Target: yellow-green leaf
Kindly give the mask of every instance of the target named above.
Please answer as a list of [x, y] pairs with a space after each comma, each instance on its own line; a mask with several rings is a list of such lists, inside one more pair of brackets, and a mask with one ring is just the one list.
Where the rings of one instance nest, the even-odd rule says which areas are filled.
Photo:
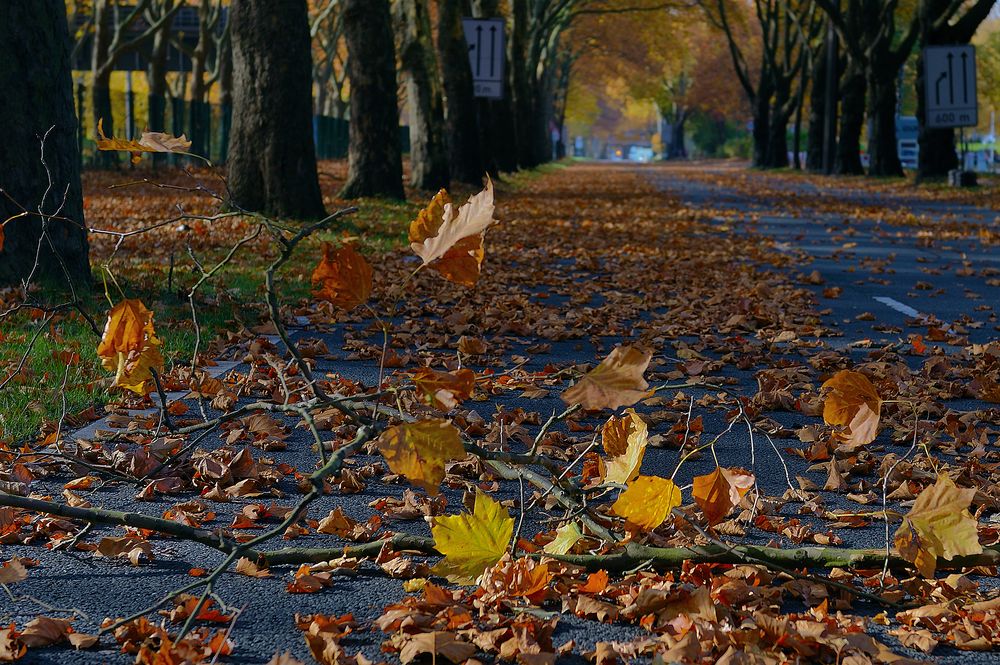
[[433, 495], [437, 494], [445, 473], [445, 462], [462, 457], [465, 453], [458, 429], [448, 421], [432, 419], [396, 426], [384, 432], [378, 441], [378, 447], [392, 471], [405, 477], [412, 483]]
[[545, 553], [557, 555], [564, 555], [571, 551], [572, 548], [583, 536], [576, 522], [570, 522], [556, 530], [556, 537], [542, 548]]
[[612, 507], [614, 513], [626, 519], [627, 523], [642, 530], [651, 530], [662, 524], [672, 509], [681, 504], [681, 494], [679, 488], [670, 480], [654, 476], [638, 476], [618, 498]]
[[431, 529], [436, 549], [445, 556], [431, 571], [457, 584], [472, 584], [488, 568], [494, 565], [504, 554], [513, 534], [514, 520], [500, 504], [485, 494], [477, 493], [473, 512], [435, 518]]
[[927, 577], [933, 576], [938, 558], [949, 560], [957, 556], [981, 554], [983, 550], [978, 538], [976, 519], [970, 514], [969, 507], [975, 494], [975, 489], [958, 488], [947, 475], [939, 474], [935, 484], [924, 489], [918, 496], [912, 508], [895, 534], [894, 541], [901, 556], [915, 565], [921, 574]]

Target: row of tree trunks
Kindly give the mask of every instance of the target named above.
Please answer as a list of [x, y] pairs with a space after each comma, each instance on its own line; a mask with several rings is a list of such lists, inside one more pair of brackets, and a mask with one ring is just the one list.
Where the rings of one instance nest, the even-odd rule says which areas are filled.
[[[33, 283], [46, 282], [62, 290], [67, 289], [67, 277], [77, 289], [90, 284], [87, 235], [84, 223], [79, 154], [77, 140], [78, 127], [74, 107], [69, 38], [64, 0], [32, 0], [28, 2], [0, 2], [0, 90], [4, 90], [4, 99], [0, 106], [0, 122], [5, 129], [4, 148], [0, 152], [0, 185], [7, 196], [0, 196], [0, 223], [9, 220], [3, 227], [3, 241], [0, 250], [0, 285], [18, 284], [30, 278]], [[37, 214], [16, 217], [23, 208], [32, 213], [58, 216], [45, 221]], [[41, 159], [42, 141], [47, 132], [44, 142], [44, 165]], [[46, 237], [42, 238], [43, 224], [48, 226]]]

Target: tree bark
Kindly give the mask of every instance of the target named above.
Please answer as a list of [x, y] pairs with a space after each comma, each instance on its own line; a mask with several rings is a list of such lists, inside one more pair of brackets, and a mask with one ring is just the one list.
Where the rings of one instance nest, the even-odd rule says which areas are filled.
[[902, 165], [898, 156], [895, 122], [897, 103], [896, 75], [898, 71], [895, 67], [887, 71], [880, 69], [877, 63], [873, 62], [869, 67], [868, 77], [868, 87], [870, 130], [868, 138], [869, 164], [869, 176], [904, 176]]
[[344, 198], [382, 196], [400, 199], [404, 198], [395, 66], [394, 42], [388, 0], [345, 0], [342, 9], [345, 36], [349, 55], [348, 72], [350, 83], [349, 167], [347, 183], [339, 195]]
[[[70, 53], [71, 47], [63, 0], [33, 0], [29, 2], [0, 2], [0, 89], [5, 97], [0, 107], [0, 122], [5, 129], [4, 149], [0, 151], [0, 186], [7, 196], [0, 196], [0, 224], [21, 212], [15, 202], [32, 213], [59, 214], [60, 219], [44, 219], [32, 214], [3, 223], [3, 241], [0, 250], [0, 285], [18, 284], [29, 278], [65, 287], [69, 279], [76, 288], [89, 285], [91, 278], [88, 260], [87, 232], [84, 223], [76, 117], [74, 109]], [[52, 128], [44, 144], [44, 165], [40, 159], [41, 138]], [[42, 229], [48, 227], [43, 239]]]
[[[827, 87], [828, 73], [832, 71], [835, 77], [837, 70], [836, 45], [831, 49], [829, 42], [832, 38], [836, 43], [836, 37], [828, 31], [814, 60], [808, 118], [806, 168], [813, 172], [822, 172], [824, 168], [823, 158], [827, 124], [826, 112], [827, 106]], [[831, 105], [834, 112], [831, 124], [836, 125], [836, 100]], [[830, 54], [832, 49], [834, 57], [831, 64]]]
[[753, 119], [752, 137], [753, 145], [753, 154], [752, 163], [755, 168], [768, 168], [770, 161], [769, 145], [770, 133], [770, 119], [771, 107], [770, 103], [771, 91], [767, 89], [764, 81], [762, 80], [752, 101]]
[[229, 183], [234, 203], [241, 208], [279, 217], [305, 219], [322, 217], [325, 213], [318, 181], [311, 118], [311, 53], [306, 0], [233, 0], [230, 11], [233, 59], [233, 119], [229, 156]]
[[860, 156], [860, 137], [864, 122], [865, 100], [865, 81], [863, 73], [852, 63], [847, 66], [843, 79], [841, 89], [840, 130], [835, 163], [834, 172], [841, 175], [862, 175], [864, 171]]
[[438, 52], [444, 91], [447, 141], [451, 168], [451, 176], [455, 181], [481, 186], [485, 169], [483, 149], [477, 112], [477, 101], [474, 96], [472, 73], [469, 65], [468, 50], [463, 31], [461, 18], [469, 9], [465, 2], [453, 0], [438, 0]]
[[427, 0], [398, 0], [396, 5], [397, 19], [401, 34], [400, 61], [405, 83], [410, 137], [411, 186], [424, 190], [435, 190], [449, 187], [449, 167], [444, 136], [444, 107], [440, 87], [437, 62], [434, 51]]

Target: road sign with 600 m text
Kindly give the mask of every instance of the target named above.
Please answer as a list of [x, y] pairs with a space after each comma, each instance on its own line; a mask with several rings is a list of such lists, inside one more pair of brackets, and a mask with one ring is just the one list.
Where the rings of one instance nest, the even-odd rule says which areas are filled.
[[925, 48], [923, 52], [925, 91], [926, 127], [957, 127], [976, 126], [978, 122], [978, 108], [976, 78], [975, 50], [973, 46], [942, 46]]
[[464, 35], [468, 45], [470, 64], [472, 71], [474, 86], [474, 95], [478, 97], [499, 99], [503, 97], [505, 46], [504, 21], [500, 19], [485, 19], [463, 18]]

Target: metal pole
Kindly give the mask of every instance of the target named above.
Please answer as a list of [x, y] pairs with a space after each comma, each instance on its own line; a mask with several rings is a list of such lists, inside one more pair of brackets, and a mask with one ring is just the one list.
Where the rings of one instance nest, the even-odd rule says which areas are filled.
[[836, 124], [835, 125], [837, 78], [837, 54], [836, 35], [832, 20], [828, 19], [826, 53], [826, 69], [823, 150], [823, 172], [829, 174], [833, 172], [834, 162]]

